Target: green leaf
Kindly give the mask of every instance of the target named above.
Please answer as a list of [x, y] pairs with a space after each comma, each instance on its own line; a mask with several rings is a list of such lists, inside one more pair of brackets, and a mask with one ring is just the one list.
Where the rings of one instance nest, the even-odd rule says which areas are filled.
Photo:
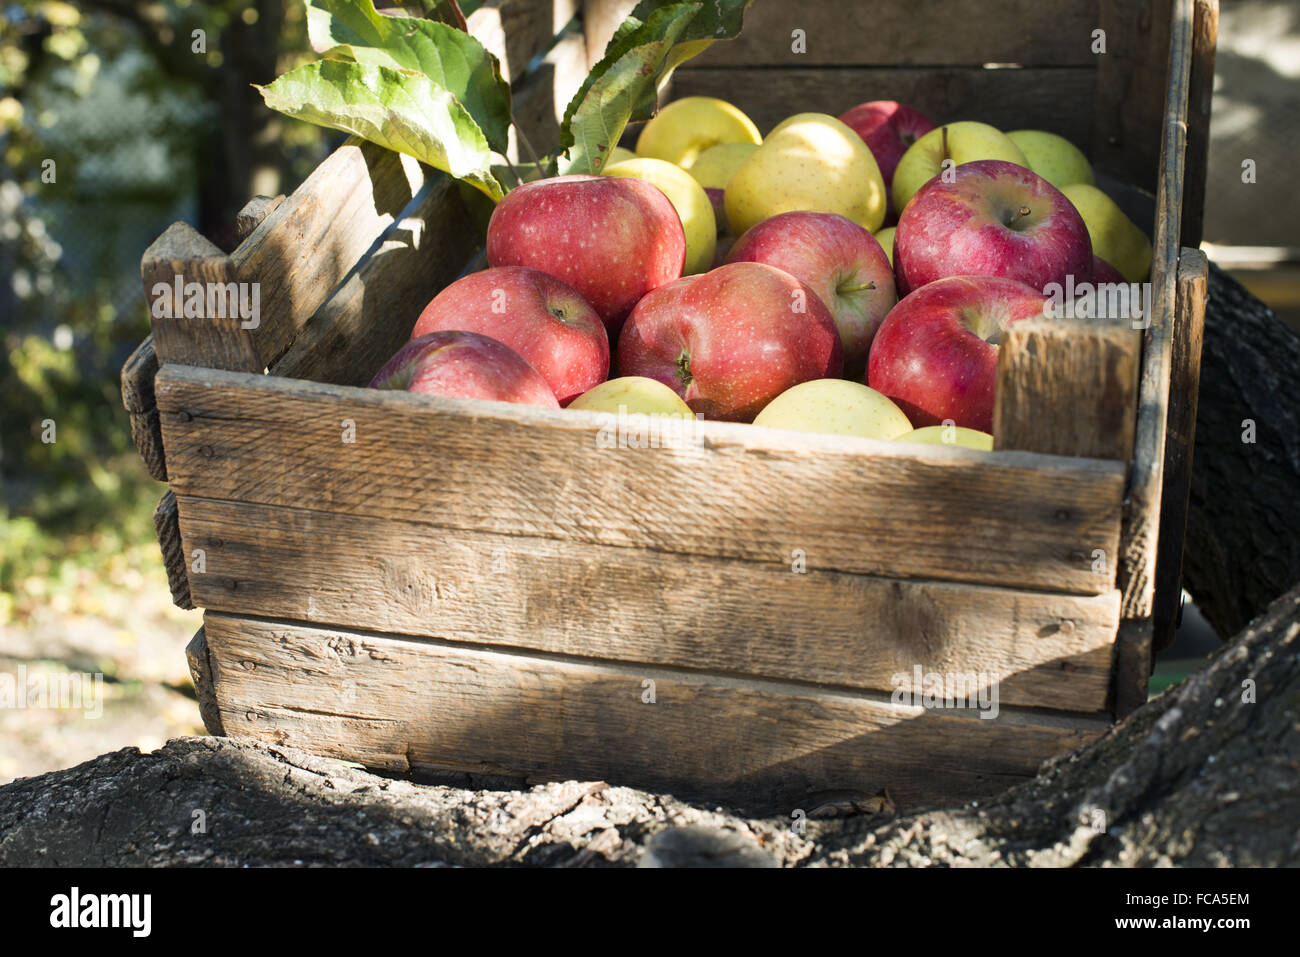
[[742, 29], [744, 10], [752, 0], [710, 0], [706, 2], [672, 2], [668, 0], [642, 0], [616, 31], [601, 57], [569, 104], [562, 124], [561, 148], [567, 150], [560, 163], [560, 173], [598, 173], [629, 122], [647, 119], [654, 113], [657, 92], [680, 63], [701, 52], [716, 39], [731, 39]]
[[502, 154], [506, 150], [511, 107], [509, 85], [501, 75], [498, 61], [473, 37], [445, 23], [420, 18], [384, 16], [376, 11], [373, 0], [306, 0], [309, 39], [314, 49], [330, 57], [399, 70], [417, 72], [452, 93], [481, 129], [492, 149]]
[[490, 171], [491, 150], [482, 130], [452, 93], [421, 74], [378, 65], [328, 59], [298, 67], [264, 87], [258, 87], [269, 107], [285, 114], [323, 126], [352, 133], [381, 146], [410, 155], [457, 178], [464, 179], [497, 201], [503, 196], [502, 187]]

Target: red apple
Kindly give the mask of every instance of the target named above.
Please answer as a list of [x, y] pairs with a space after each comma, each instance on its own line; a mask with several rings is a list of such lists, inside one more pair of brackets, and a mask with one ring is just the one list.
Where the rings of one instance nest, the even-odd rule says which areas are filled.
[[857, 378], [864, 372], [871, 341], [881, 321], [897, 301], [892, 265], [881, 246], [870, 232], [839, 214], [797, 211], [779, 214], [757, 224], [739, 238], [728, 254], [727, 262], [761, 262], [784, 270], [811, 287], [829, 310], [841, 336], [846, 376]]
[[813, 289], [783, 270], [757, 263], [739, 262], [670, 283], [647, 294], [633, 310], [618, 344], [618, 367], [621, 374], [647, 376], [670, 386], [697, 412], [709, 418], [748, 422], [774, 397], [796, 384], [813, 379], [839, 376], [842, 369], [842, 348], [834, 320]]
[[1086, 225], [1072, 203], [1055, 187], [1025, 167], [999, 160], [983, 160], [955, 166], [948, 183], [939, 175], [922, 186], [903, 211], [895, 235], [895, 266], [900, 296], [944, 277], [980, 275], [1015, 279], [1041, 290], [1051, 283], [1063, 283], [1070, 274], [1076, 283], [1091, 281], [1093, 252]]
[[468, 399], [482, 399], [559, 408], [554, 393], [544, 378], [520, 355], [499, 341], [477, 333], [462, 331], [436, 331], [410, 341], [391, 358], [370, 383], [370, 388], [391, 389]]
[[605, 380], [609, 373], [610, 352], [607, 333], [599, 315], [575, 290], [557, 278], [528, 267], [494, 267], [463, 277], [441, 291], [423, 310], [413, 329], [412, 338], [443, 330], [459, 330], [480, 333], [503, 343], [525, 358], [547, 381], [562, 405]]
[[997, 342], [1010, 323], [1041, 314], [1048, 300], [1039, 290], [1015, 280], [996, 277], [963, 276], [946, 278], [927, 285], [904, 298], [885, 318], [873, 342], [868, 363], [867, 384], [895, 401], [917, 428], [952, 421], [955, 425], [990, 432], [992, 428], [997, 360]]
[[526, 183], [510, 191], [492, 212], [487, 232], [487, 258], [490, 266], [528, 266], [559, 278], [577, 290], [602, 317], [612, 342], [635, 303], [648, 291], [681, 276], [685, 260], [685, 236], [678, 213], [663, 192], [646, 181], [629, 177], [571, 175]]
[[1114, 266], [1094, 254], [1093, 259], [1092, 281], [1095, 285], [1110, 284], [1122, 284], [1127, 282]]
[[936, 124], [920, 111], [893, 101], [872, 101], [857, 105], [838, 118], [858, 133], [874, 156], [887, 188], [891, 185], [894, 172], [900, 159], [910, 145], [923, 135], [935, 128]]

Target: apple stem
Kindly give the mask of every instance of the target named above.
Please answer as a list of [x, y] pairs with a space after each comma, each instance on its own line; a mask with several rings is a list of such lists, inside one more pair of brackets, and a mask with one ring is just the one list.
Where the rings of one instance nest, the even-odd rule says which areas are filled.
[[683, 387], [689, 387], [693, 379], [690, 369], [690, 353], [684, 349], [681, 353], [676, 361], [676, 375], [682, 383]]
[[950, 158], [948, 146], [947, 133], [947, 127], [943, 126], [941, 133], [942, 152], [943, 158]]
[[1011, 218], [1008, 224], [1008, 226], [1015, 224], [1019, 220], [1031, 214], [1030, 208], [1026, 206], [1021, 206]]
[[869, 282], [837, 287], [837, 292], [842, 295], [867, 290], [873, 290], [877, 287], [874, 282]]

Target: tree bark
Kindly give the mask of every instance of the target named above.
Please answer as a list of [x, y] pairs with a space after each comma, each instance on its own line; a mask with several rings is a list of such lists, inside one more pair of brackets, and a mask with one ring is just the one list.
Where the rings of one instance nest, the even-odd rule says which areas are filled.
[[1201, 388], [1195, 438], [1182, 583], [1205, 618], [1223, 638], [1234, 635], [1300, 578], [1300, 404], [1294, 382], [1300, 367], [1300, 336], [1223, 271], [1211, 264], [1202, 358]]

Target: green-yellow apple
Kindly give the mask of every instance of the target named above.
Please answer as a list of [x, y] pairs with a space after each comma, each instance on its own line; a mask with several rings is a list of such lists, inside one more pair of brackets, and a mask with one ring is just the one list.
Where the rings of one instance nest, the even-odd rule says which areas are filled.
[[605, 163], [606, 166], [619, 162], [636, 158], [636, 154], [632, 150], [619, 146], [615, 146], [610, 151]]
[[685, 277], [654, 290], [638, 301], [617, 343], [617, 366], [623, 374], [649, 376], [669, 386], [696, 412], [712, 419], [749, 422], [772, 398], [799, 382], [840, 375], [843, 363], [842, 345], [833, 318], [813, 290], [785, 271], [759, 263], [742, 262], [723, 265], [703, 275]]
[[1087, 227], [1095, 254], [1118, 270], [1128, 282], [1141, 282], [1147, 277], [1152, 261], [1152, 244], [1141, 229], [1132, 222], [1106, 193], [1092, 185], [1076, 183], [1065, 186], [1062, 191], [1077, 209]]
[[828, 114], [805, 113], [794, 115], [779, 124], [737, 170], [725, 188], [725, 210], [730, 231], [740, 234], [767, 218], [787, 211], [835, 212], [870, 231], [881, 227], [886, 211], [886, 193], [881, 173], [868, 147], [852, 129]]
[[683, 273], [688, 275], [706, 271], [712, 266], [716, 246], [717, 228], [712, 204], [704, 189], [690, 174], [674, 164], [658, 159], [639, 157], [606, 166], [603, 174], [615, 177], [630, 177], [650, 183], [659, 188], [670, 200], [678, 213], [685, 234], [686, 250]]
[[671, 388], [656, 380], [641, 376], [623, 376], [603, 382], [579, 396], [568, 405], [569, 409], [616, 413], [622, 410], [627, 414], [652, 414], [694, 416], [689, 407]]
[[908, 202], [923, 185], [943, 172], [945, 160], [951, 160], [952, 166], [979, 160], [992, 159], [1002, 160], [1028, 167], [1028, 161], [1020, 149], [1004, 134], [990, 125], [972, 121], [961, 121], [943, 125], [923, 135], [910, 146], [897, 165], [892, 184], [892, 197], [895, 211], [901, 215]]
[[896, 227], [888, 227], [877, 231], [874, 235], [892, 265], [894, 258], [894, 248], [896, 231]]
[[1095, 182], [1092, 167], [1083, 152], [1067, 139], [1054, 133], [1038, 130], [1016, 130], [1006, 134], [1021, 150], [1025, 156], [1031, 169], [1059, 189], [1071, 183], [1084, 183], [1091, 184]]
[[843, 379], [818, 379], [794, 386], [773, 399], [754, 419], [754, 424], [773, 428], [835, 434], [887, 440], [894, 439], [912, 430], [911, 423], [903, 412], [887, 397], [865, 385]]
[[523, 184], [510, 191], [492, 212], [486, 235], [486, 253], [489, 266], [527, 266], [552, 275], [576, 289], [601, 315], [612, 343], [635, 303], [650, 290], [681, 276], [687, 246], [681, 220], [671, 201], [658, 187], [638, 179], [603, 176], [569, 175]]
[[610, 351], [608, 337], [601, 318], [576, 290], [551, 275], [525, 267], [508, 266], [482, 270], [459, 279], [438, 293], [422, 311], [411, 334], [413, 339], [435, 331], [456, 330], [479, 333], [499, 341], [518, 352], [547, 380], [562, 405], [604, 380], [609, 373]]
[[864, 371], [871, 342], [881, 321], [897, 301], [894, 272], [878, 241], [866, 230], [838, 214], [796, 211], [767, 218], [744, 233], [729, 251], [727, 262], [761, 262], [784, 270], [812, 287], [834, 318], [843, 345], [845, 376], [857, 378]]
[[761, 139], [758, 129], [742, 111], [726, 101], [714, 97], [694, 96], [669, 102], [645, 124], [637, 140], [636, 152], [638, 156], [662, 159], [688, 170], [702, 151], [717, 144], [738, 142], [759, 143]]
[[705, 189], [713, 206], [719, 235], [729, 232], [726, 220], [724, 198], [726, 185], [740, 166], [757, 147], [755, 143], [725, 143], [711, 147], [701, 152], [689, 172]]
[[895, 441], [923, 444], [948, 445], [984, 451], [993, 451], [993, 437], [988, 433], [964, 427], [952, 425], [935, 425], [920, 428], [897, 437]]
[[407, 391], [463, 399], [479, 399], [559, 408], [554, 392], [543, 376], [519, 354], [501, 342], [478, 333], [456, 330], [435, 331], [410, 341], [397, 352], [376, 375], [370, 384], [371, 388]]

